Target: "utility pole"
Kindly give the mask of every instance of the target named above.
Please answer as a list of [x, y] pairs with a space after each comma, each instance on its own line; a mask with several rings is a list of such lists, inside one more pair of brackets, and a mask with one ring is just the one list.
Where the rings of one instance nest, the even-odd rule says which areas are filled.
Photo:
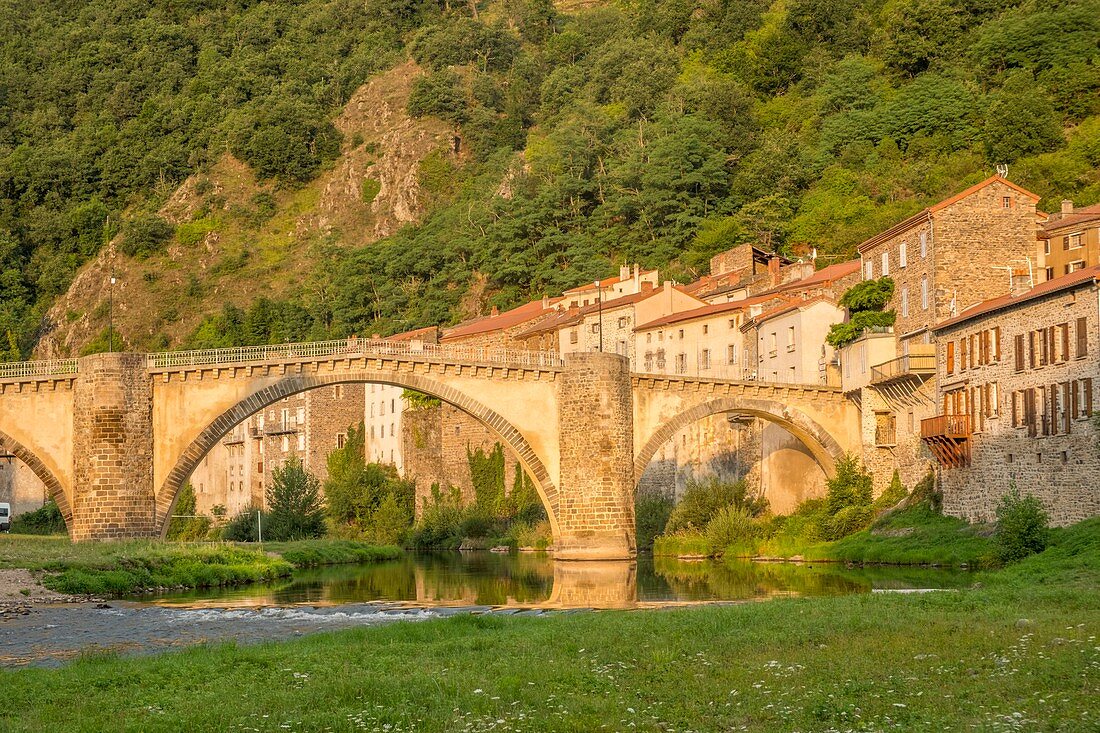
[[602, 318], [602, 290], [600, 281], [596, 280], [595, 285], [597, 290], [598, 310], [598, 314], [599, 322], [598, 326], [599, 334], [599, 351], [602, 353], [604, 349], [603, 344], [603, 334], [602, 327], [603, 323]]
[[116, 279], [112, 272], [109, 281], [110, 286], [109, 290], [109, 351], [113, 353], [114, 349], [113, 340], [114, 331], [113, 330], [113, 291]]

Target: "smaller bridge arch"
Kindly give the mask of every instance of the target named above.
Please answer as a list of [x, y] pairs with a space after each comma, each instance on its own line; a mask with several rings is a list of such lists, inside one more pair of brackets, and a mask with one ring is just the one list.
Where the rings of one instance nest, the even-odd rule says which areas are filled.
[[67, 527], [71, 527], [72, 517], [72, 510], [66, 493], [60, 480], [35, 453], [4, 431], [0, 429], [0, 447], [5, 448], [32, 471], [45, 486], [50, 497], [55, 502], [63, 517]]
[[520, 431], [500, 414], [464, 392], [425, 376], [402, 372], [359, 369], [354, 371], [325, 374], [305, 372], [285, 375], [273, 383], [258, 387], [241, 398], [203, 429], [186, 446], [156, 491], [156, 521], [163, 538], [167, 530], [170, 516], [183, 486], [205, 455], [234, 427], [252, 415], [285, 398], [301, 392], [339, 384], [368, 383], [389, 385], [414, 390], [437, 398], [468, 414], [490, 429], [516, 456], [521, 465], [534, 480], [539, 495], [546, 509], [554, 536], [558, 535], [558, 490], [546, 466]]

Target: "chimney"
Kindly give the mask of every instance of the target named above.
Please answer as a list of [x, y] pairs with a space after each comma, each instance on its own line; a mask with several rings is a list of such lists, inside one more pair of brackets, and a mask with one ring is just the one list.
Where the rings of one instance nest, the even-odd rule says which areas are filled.
[[1074, 212], [1074, 204], [1072, 200], [1068, 199], [1063, 199], [1061, 202], [1061, 213], [1063, 216], [1071, 214]]
[[630, 277], [630, 267], [626, 264], [622, 264], [620, 268], [619, 278], [620, 282], [628, 280]]
[[781, 259], [777, 256], [772, 256], [767, 262], [769, 281], [772, 286], [779, 284], [780, 270]]
[[1016, 298], [1034, 287], [1030, 281], [1029, 271], [1026, 269], [1014, 269], [1011, 272], [1011, 295]]
[[544, 310], [549, 309], [550, 305], [550, 300], [548, 296], [544, 295], [542, 299], [542, 309]]
[[497, 317], [499, 314], [499, 310], [497, 306], [492, 306], [490, 316], [493, 317]]
[[641, 283], [641, 292], [646, 292], [650, 291], [654, 289], [654, 285], [651, 281], [646, 281]]

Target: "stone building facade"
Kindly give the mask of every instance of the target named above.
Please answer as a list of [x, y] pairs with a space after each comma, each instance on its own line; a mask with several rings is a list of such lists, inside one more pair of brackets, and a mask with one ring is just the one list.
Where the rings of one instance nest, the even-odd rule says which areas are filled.
[[1071, 200], [1063, 200], [1060, 212], [1050, 215], [1039, 227], [1036, 270], [1039, 283], [1088, 267], [1100, 264], [1100, 204], [1076, 208]]
[[24, 513], [38, 509], [43, 505], [48, 497], [48, 491], [45, 485], [24, 462], [9, 454], [0, 444], [0, 503], [7, 503], [11, 505], [11, 516], [16, 517]]
[[[936, 326], [939, 415], [924, 424], [925, 441], [938, 444], [942, 455], [959, 457], [958, 466], [942, 465], [938, 468], [946, 512], [975, 520], [992, 520], [999, 499], [1014, 486], [1041, 499], [1056, 526], [1072, 523], [1100, 513], [1100, 453], [1093, 415], [1098, 406], [1100, 377], [1100, 265], [1046, 282], [1026, 291], [988, 301]], [[948, 420], [959, 415], [964, 421]]]

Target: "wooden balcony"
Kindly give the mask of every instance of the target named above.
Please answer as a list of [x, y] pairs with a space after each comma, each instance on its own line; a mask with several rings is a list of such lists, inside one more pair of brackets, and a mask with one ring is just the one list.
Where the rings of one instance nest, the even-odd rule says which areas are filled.
[[944, 414], [921, 420], [921, 434], [922, 440], [940, 464], [947, 468], [957, 468], [969, 466], [971, 455], [971, 430], [969, 415], [954, 415]]
[[872, 367], [870, 385], [881, 385], [910, 379], [922, 382], [936, 373], [936, 357], [934, 353], [910, 353]]

